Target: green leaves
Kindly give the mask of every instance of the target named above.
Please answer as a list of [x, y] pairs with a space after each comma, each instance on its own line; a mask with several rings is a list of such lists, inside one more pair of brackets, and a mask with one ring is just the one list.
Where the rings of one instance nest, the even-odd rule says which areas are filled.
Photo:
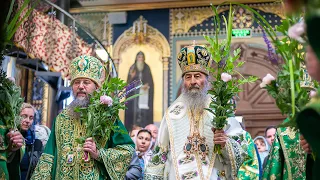
[[[119, 127], [114, 125], [115, 121], [119, 119], [118, 114], [120, 109], [125, 109], [125, 102], [130, 100], [139, 96], [139, 94], [128, 97], [125, 101], [121, 101], [120, 95], [126, 92], [126, 82], [118, 78], [108, 78], [102, 85], [102, 87], [97, 91], [90, 95], [90, 103], [88, 107], [82, 108], [76, 107], [75, 111], [81, 113], [81, 120], [83, 124], [86, 128], [86, 133], [84, 137], [78, 138], [76, 142], [83, 143], [86, 138], [91, 137], [98, 139], [104, 139], [108, 140], [112, 132], [126, 133], [126, 131], [122, 131]], [[100, 102], [100, 97], [105, 95], [111, 97], [113, 102], [111, 106], [104, 104]]]
[[0, 119], [8, 128], [9, 129], [17, 129], [17, 127], [20, 123], [21, 118], [20, 117], [20, 112], [22, 104], [24, 100], [21, 96], [21, 91], [20, 87], [16, 86], [13, 82], [6, 78], [6, 73], [1, 70], [0, 77]]
[[[216, 33], [214, 37], [204, 36], [204, 37], [210, 45], [207, 48], [212, 58], [216, 64], [216, 68], [209, 68], [209, 70], [214, 79], [211, 82], [212, 88], [207, 93], [211, 95], [212, 99], [208, 109], [206, 109], [214, 115], [212, 123], [217, 129], [222, 129], [227, 123], [227, 118], [234, 114], [234, 105], [231, 100], [234, 97], [241, 91], [240, 87], [242, 84], [255, 82], [258, 78], [251, 76], [247, 78], [243, 77], [235, 68], [240, 68], [246, 63], [242, 61], [237, 62], [240, 56], [241, 50], [239, 48], [230, 53], [231, 40], [232, 36], [232, 22], [233, 12], [231, 4], [230, 6], [228, 20], [223, 16], [223, 18], [226, 28], [226, 39], [220, 41], [218, 37], [220, 29], [220, 19], [218, 13], [218, 7], [212, 6], [213, 12], [215, 14], [214, 18], [215, 28]], [[241, 75], [239, 79], [235, 79], [235, 76], [229, 81], [222, 77], [222, 73], [227, 73], [231, 75], [237, 74]], [[217, 153], [221, 147], [215, 146]], [[224, 82], [223, 80], [228, 81]]]
[[[274, 29], [260, 14], [253, 9], [246, 5], [238, 4], [240, 6], [254, 13], [256, 22], [263, 28], [268, 35], [275, 47], [276, 53], [280, 55], [283, 61], [283, 65], [279, 67], [280, 71], [278, 72], [277, 79], [269, 84], [265, 88], [268, 92], [276, 101], [276, 103], [281, 112], [289, 118], [289, 121], [281, 125], [282, 127], [289, 126], [296, 129], [296, 124], [295, 119], [296, 115], [301, 109], [309, 100], [309, 89], [300, 86], [303, 81], [311, 81], [305, 78], [306, 72], [301, 66], [304, 64], [304, 60], [305, 44], [302, 44], [296, 40], [288, 36], [288, 31], [290, 27], [299, 22], [302, 16], [298, 15], [287, 16], [286, 18], [282, 19], [282, 23]], [[282, 34], [283, 38], [279, 40], [276, 31], [281, 34]], [[318, 86], [317, 82], [313, 82], [316, 88]]]

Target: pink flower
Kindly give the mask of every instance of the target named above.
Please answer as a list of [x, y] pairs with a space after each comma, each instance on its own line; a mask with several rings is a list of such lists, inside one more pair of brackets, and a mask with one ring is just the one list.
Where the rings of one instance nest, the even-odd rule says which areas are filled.
[[272, 84], [270, 83], [276, 79], [270, 74], [268, 74], [262, 79], [262, 83], [260, 85], [261, 89], [262, 88], [266, 87], [266, 85]]
[[112, 98], [108, 96], [104, 95], [100, 97], [100, 103], [104, 104], [110, 106], [108, 107], [112, 106], [113, 102]]
[[288, 36], [300, 42], [300, 43], [304, 43], [305, 42], [303, 38], [301, 37], [305, 32], [305, 25], [304, 21], [303, 21], [296, 23], [296, 24], [289, 28], [288, 32]]
[[317, 92], [313, 90], [311, 90], [309, 94], [310, 96], [310, 98], [315, 97], [317, 94]]
[[13, 77], [8, 77], [8, 79], [14, 83], [15, 83], [15, 78]]
[[232, 78], [232, 76], [230, 74], [226, 73], [222, 73], [221, 75], [221, 79], [225, 82], [227, 82], [231, 80]]

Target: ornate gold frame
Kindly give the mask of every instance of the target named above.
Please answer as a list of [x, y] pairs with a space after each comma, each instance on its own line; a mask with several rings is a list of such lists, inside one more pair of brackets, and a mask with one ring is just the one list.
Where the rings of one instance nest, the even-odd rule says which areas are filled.
[[[227, 1], [223, 0], [213, 0], [215, 1], [209, 0], [176, 0], [178, 1], [160, 2], [145, 3], [117, 4], [110, 5], [96, 6], [90, 6], [78, 8], [71, 8], [69, 12], [72, 13], [79, 13], [100, 12], [106, 12], [125, 11], [145, 10], [160, 9], [177, 8], [192, 7], [209, 6], [211, 3], [215, 5], [220, 4], [221, 4]], [[234, 0], [234, 2], [243, 3], [259, 3], [272, 2], [276, 2], [273, 0]]]

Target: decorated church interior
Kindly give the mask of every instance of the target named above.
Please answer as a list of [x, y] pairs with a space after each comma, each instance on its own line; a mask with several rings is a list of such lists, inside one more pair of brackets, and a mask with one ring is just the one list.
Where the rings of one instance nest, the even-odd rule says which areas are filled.
[[[296, 0], [291, 6], [288, 1], [260, 0], [236, 0], [226, 3], [220, 0], [58, 0], [9, 0], [2, 3], [2, 28], [4, 32], [1, 52], [3, 56], [1, 66], [3, 75], [14, 81], [13, 86], [20, 89], [20, 101], [32, 105], [35, 111], [32, 123], [27, 127], [40, 126], [52, 133], [72, 134], [73, 130], [63, 131], [59, 128], [79, 125], [68, 122], [60, 127], [57, 123], [65, 120], [64, 114], [69, 107], [74, 107], [75, 101], [82, 92], [86, 95], [91, 82], [102, 90], [90, 96], [89, 107], [102, 115], [86, 113], [81, 103], [75, 112], [81, 112], [81, 117], [95, 116], [99, 117], [116, 118], [121, 124], [112, 128], [121, 127], [133, 138], [134, 144], [140, 137], [132, 134], [153, 125], [160, 141], [164, 123], [169, 132], [171, 146], [178, 141], [177, 135], [171, 139], [172, 134], [178, 134], [189, 125], [181, 124], [179, 119], [184, 117], [186, 103], [179, 104], [179, 99], [185, 95], [189, 74], [191, 85], [195, 89], [201, 89], [200, 78], [203, 74], [211, 85], [207, 92], [212, 95], [209, 108], [217, 119], [221, 117], [236, 119], [239, 127], [249, 135], [251, 140], [257, 151], [265, 145], [269, 153], [276, 135], [285, 134], [282, 141], [293, 140], [301, 156], [305, 153], [299, 145], [301, 136], [291, 129], [282, 127], [284, 121], [299, 117], [299, 113], [310, 99], [308, 94], [315, 91], [318, 85], [305, 63], [307, 45], [294, 38], [290, 29], [294, 24], [302, 21], [304, 13], [288, 15], [289, 9], [302, 7], [303, 1]], [[168, 172], [168, 179], [206, 179], [206, 171], [182, 172], [179, 162], [174, 173]], [[199, 140], [203, 158], [211, 157], [211, 147], [208, 138]], [[300, 179], [295, 173], [305, 177], [305, 167], [294, 167], [293, 163], [287, 179]], [[46, 177], [41, 173], [39, 163], [33, 175], [28, 171], [26, 179], [40, 179]], [[99, 101], [109, 107], [119, 106], [117, 111], [100, 111]], [[62, 154], [67, 157], [66, 162], [71, 164], [76, 161], [76, 154]], [[102, 128], [96, 131], [110, 135], [119, 132]], [[6, 108], [8, 103], [12, 105], [13, 101], [2, 98], [1, 108]], [[211, 124], [203, 121], [204, 126], [218, 129], [217, 121]], [[186, 144], [183, 149], [186, 154], [195, 153]], [[101, 124], [86, 122], [88, 127], [95, 129]], [[281, 179], [270, 172], [267, 179]], [[257, 177], [262, 177], [262, 166], [256, 171]], [[226, 125], [221, 128], [227, 133], [230, 126], [226, 120]], [[259, 163], [263, 164], [264, 155], [259, 152]], [[217, 171], [217, 177], [222, 177], [227, 171]], [[144, 178], [153, 180], [146, 169]], [[7, 111], [3, 111], [3, 121], [7, 122]], [[190, 138], [196, 138], [190, 124]], [[242, 173], [238, 170], [238, 179], [246, 179]], [[94, 153], [88, 150], [89, 154], [91, 159], [95, 159]], [[106, 168], [109, 177], [116, 177], [111, 172]], [[235, 179], [232, 175], [225, 175], [225, 179]], [[191, 118], [190, 123], [198, 123], [197, 119]], [[230, 68], [224, 72], [220, 71], [220, 67]], [[268, 159], [267, 166], [276, 161]], [[220, 77], [209, 74], [222, 73]], [[267, 134], [270, 129], [275, 132], [271, 135]], [[218, 82], [226, 83], [221, 88]], [[284, 146], [288, 145], [279, 141], [279, 145]], [[143, 154], [143, 158], [146, 164], [146, 154]], [[0, 145], [5, 141], [0, 137]], [[271, 144], [266, 141], [272, 137]], [[78, 177], [86, 179], [81, 173]], [[295, 163], [307, 161], [301, 159]], [[75, 90], [83, 86], [83, 90]], [[103, 139], [103, 135], [95, 141]], [[150, 129], [153, 138], [154, 131]], [[51, 138], [45, 142], [51, 143]], [[156, 141], [150, 147], [155, 147]], [[226, 114], [220, 116], [218, 112]], [[261, 136], [264, 140], [258, 141]], [[213, 43], [219, 39], [218, 44]], [[131, 99], [129, 95], [136, 96]], [[291, 158], [287, 153], [286, 158]]]

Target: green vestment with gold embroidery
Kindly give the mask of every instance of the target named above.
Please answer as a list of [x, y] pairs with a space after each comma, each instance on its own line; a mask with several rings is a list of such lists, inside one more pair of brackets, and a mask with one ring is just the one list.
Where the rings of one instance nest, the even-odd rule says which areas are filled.
[[301, 147], [299, 137], [300, 133], [288, 127], [281, 127], [277, 128], [277, 132], [272, 146], [269, 155], [264, 171], [263, 176], [263, 180], [281, 180], [279, 179], [288, 180], [302, 180], [306, 179], [306, 172], [305, 174], [306, 166], [305, 168], [306, 162], [306, 154]]
[[[108, 141], [106, 140], [99, 140], [96, 143], [100, 153], [98, 159], [93, 161], [92, 157], [89, 162], [85, 162], [82, 160], [84, 153], [81, 145], [76, 142], [76, 139], [85, 134], [84, 126], [81, 126], [79, 119], [72, 118], [69, 114], [67, 109], [59, 114], [56, 119], [49, 139], [44, 152], [41, 157], [31, 179], [38, 180], [50, 179], [63, 180], [71, 179], [74, 180], [95, 180], [102, 179], [123, 180], [134, 151], [134, 144], [128, 134], [125, 134], [116, 132], [112, 133]], [[117, 120], [114, 124], [124, 131], [125, 129], [121, 121]]]
[[8, 145], [6, 135], [8, 133], [8, 129], [7, 128], [1, 120], [0, 123], [0, 180], [9, 179], [9, 176], [7, 166], [7, 150], [6, 152]]

